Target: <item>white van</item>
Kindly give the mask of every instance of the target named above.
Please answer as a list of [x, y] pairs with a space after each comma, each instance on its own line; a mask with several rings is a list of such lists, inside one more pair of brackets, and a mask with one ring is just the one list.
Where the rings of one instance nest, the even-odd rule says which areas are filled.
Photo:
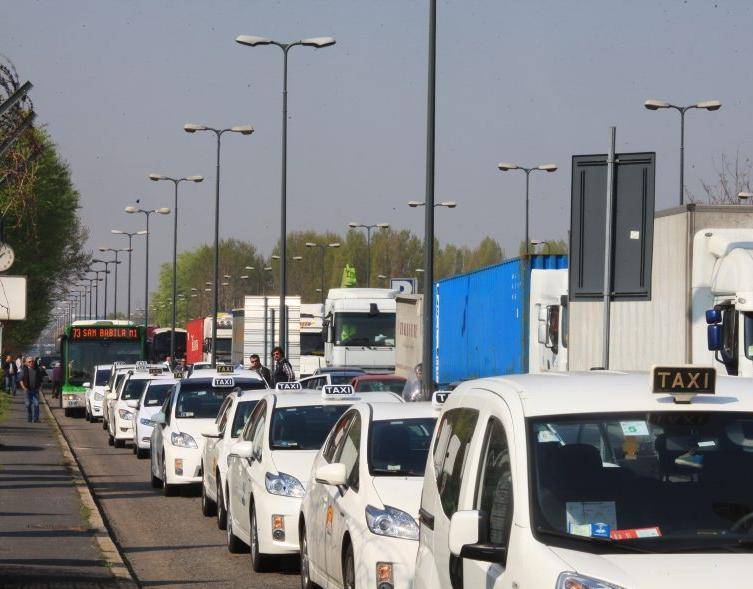
[[435, 431], [425, 475], [420, 512], [420, 538], [414, 589], [445, 588], [658, 589], [724, 587], [749, 588], [753, 565], [753, 400], [748, 379], [717, 376], [713, 368], [683, 367], [654, 367], [651, 375], [601, 372], [525, 375], [482, 379], [461, 384], [448, 398]]

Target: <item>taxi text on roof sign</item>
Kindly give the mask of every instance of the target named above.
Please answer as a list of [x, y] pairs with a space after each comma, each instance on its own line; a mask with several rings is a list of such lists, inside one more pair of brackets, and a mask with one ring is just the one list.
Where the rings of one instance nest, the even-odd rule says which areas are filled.
[[153, 376], [161, 375], [163, 371], [161, 368], [150, 368], [149, 370], [149, 374]]
[[716, 369], [712, 367], [680, 366], [654, 366], [652, 370], [652, 392], [658, 394], [672, 394], [677, 402], [690, 402], [693, 396], [700, 394], [715, 394]]
[[353, 396], [354, 394], [354, 390], [352, 385], [346, 384], [348, 385], [324, 385], [322, 389], [322, 397], [326, 399], [327, 398], [337, 398]]
[[302, 386], [300, 382], [280, 382], [275, 385], [275, 389], [278, 391], [298, 391], [302, 390]]
[[216, 388], [233, 387], [235, 384], [234, 377], [230, 376], [220, 377], [218, 376], [213, 378], [212, 383], [212, 387]]
[[173, 377], [178, 380], [183, 379], [184, 375], [184, 372], [182, 371], [174, 371], [173, 373]]
[[451, 391], [434, 391], [432, 398], [432, 405], [436, 408], [440, 409], [451, 393]]
[[234, 367], [231, 365], [216, 365], [216, 370], [218, 374], [230, 374], [234, 372]]

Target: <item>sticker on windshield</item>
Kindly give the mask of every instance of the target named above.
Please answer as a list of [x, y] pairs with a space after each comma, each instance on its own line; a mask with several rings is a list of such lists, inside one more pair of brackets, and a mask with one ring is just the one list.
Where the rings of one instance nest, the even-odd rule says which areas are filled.
[[620, 424], [624, 436], [650, 436], [647, 423], [644, 421], [621, 421]]
[[609, 537], [614, 540], [620, 540], [642, 538], [662, 537], [661, 529], [656, 525], [655, 527], [644, 528], [636, 529], [612, 530]]
[[596, 522], [615, 528], [617, 527], [616, 514], [616, 506], [614, 501], [591, 501], [587, 502], [566, 502], [566, 521], [568, 531], [572, 525], [589, 525]]
[[557, 435], [553, 432], [548, 430], [540, 430], [537, 435], [538, 442], [542, 443], [559, 442], [561, 441]]
[[568, 533], [574, 535], [610, 539], [611, 526], [605, 523], [591, 523], [589, 524], [570, 524], [568, 527]]
[[696, 444], [700, 447], [711, 447], [716, 446], [716, 442], [713, 440], [709, 440], [705, 441], [700, 441]]

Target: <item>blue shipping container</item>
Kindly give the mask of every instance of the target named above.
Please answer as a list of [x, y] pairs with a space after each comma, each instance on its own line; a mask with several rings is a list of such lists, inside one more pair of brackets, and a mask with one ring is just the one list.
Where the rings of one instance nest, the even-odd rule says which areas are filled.
[[[444, 383], [487, 376], [526, 372], [528, 368], [528, 350], [524, 350], [524, 313], [531, 272], [525, 272], [522, 258], [515, 258], [496, 265], [436, 282], [434, 286], [434, 374], [437, 382]], [[567, 255], [535, 255], [530, 258], [531, 269], [567, 269]]]

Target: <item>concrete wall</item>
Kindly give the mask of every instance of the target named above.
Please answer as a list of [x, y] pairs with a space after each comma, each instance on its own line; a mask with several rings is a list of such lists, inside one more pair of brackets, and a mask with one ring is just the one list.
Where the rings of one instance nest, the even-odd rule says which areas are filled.
[[396, 340], [395, 373], [408, 378], [414, 375], [414, 366], [422, 361], [422, 347], [423, 343], [422, 322], [422, 313], [423, 299], [422, 295], [397, 295], [396, 300]]

